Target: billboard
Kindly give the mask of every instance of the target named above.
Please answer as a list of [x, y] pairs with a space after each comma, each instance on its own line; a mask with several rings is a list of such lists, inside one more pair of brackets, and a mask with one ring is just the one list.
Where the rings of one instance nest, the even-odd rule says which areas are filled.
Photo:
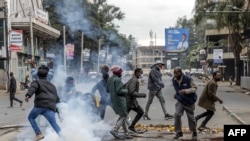
[[189, 29], [185, 28], [168, 28], [170, 29], [165, 29], [165, 51], [168, 52], [182, 52], [186, 50], [189, 46]]

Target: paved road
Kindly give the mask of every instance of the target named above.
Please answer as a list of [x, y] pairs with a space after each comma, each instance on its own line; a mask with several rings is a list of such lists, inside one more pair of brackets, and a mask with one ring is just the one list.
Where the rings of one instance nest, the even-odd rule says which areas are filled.
[[[82, 140], [87, 141], [107, 141], [114, 140], [112, 136], [108, 133], [111, 128], [117, 119], [117, 117], [109, 106], [108, 108], [104, 122], [99, 122], [91, 123], [88, 117], [90, 117], [87, 112], [81, 112], [85, 110], [78, 107], [85, 107], [76, 101], [70, 106], [64, 105], [62, 106], [64, 119], [60, 125], [63, 129], [66, 136], [65, 140], [73, 140], [78, 141]], [[27, 121], [27, 115], [33, 105], [33, 102], [28, 103], [24, 103], [23, 107], [20, 108], [18, 103], [11, 109], [7, 108], [9, 101], [8, 96], [1, 94], [0, 99], [0, 128], [1, 140], [6, 141], [31, 141], [34, 136], [33, 132]], [[208, 124], [208, 126], [214, 129], [223, 129], [224, 124], [241, 124], [232, 116], [234, 112], [241, 117], [245, 117], [242, 113], [247, 113], [250, 101], [250, 96], [245, 95], [234, 88], [226, 86], [221, 82], [219, 89], [218, 88], [219, 94], [223, 98], [225, 103], [221, 105], [217, 103], [217, 110], [213, 118]], [[173, 125], [173, 119], [169, 120], [164, 120], [164, 116], [159, 103], [158, 99], [155, 98], [150, 108], [149, 115], [153, 120], [142, 120], [138, 123], [142, 125], [150, 125], [155, 126], [160, 124], [163, 125]], [[160, 141], [171, 140], [174, 133], [168, 130], [152, 129], [142, 135], [133, 135], [138, 136], [131, 140], [142, 141]], [[173, 114], [175, 110], [174, 105], [176, 101], [173, 97], [174, 93], [174, 89], [170, 83], [170, 77], [166, 76], [163, 78], [167, 86], [162, 90], [166, 101], [167, 109], [170, 114]], [[209, 133], [199, 133], [198, 136], [199, 140], [223, 140], [223, 132], [213, 133]], [[57, 137], [50, 128], [42, 128], [43, 132], [46, 136], [45, 141], [57, 140]], [[83, 84], [77, 88], [83, 90], [86, 92], [90, 90], [93, 84]], [[195, 79], [195, 81], [198, 86], [198, 96], [205, 84], [201, 80]], [[22, 128], [18, 128], [13, 132], [3, 135], [6, 132], [10, 130], [15, 130], [12, 128], [4, 128], [7, 126], [16, 126], [22, 126]], [[184, 129], [188, 127], [186, 115], [182, 117]], [[182, 140], [187, 140], [191, 139], [191, 134], [187, 131]], [[143, 108], [144, 108], [146, 104], [147, 98], [138, 100]], [[19, 98], [24, 99], [25, 90], [16, 95]], [[195, 115], [204, 111], [196, 105]], [[141, 85], [140, 91], [147, 93], [146, 85]], [[231, 113], [230, 115], [223, 109], [227, 106]], [[129, 116], [132, 118], [136, 115], [132, 111]], [[42, 127], [47, 123], [41, 123]], [[249, 123], [250, 123], [250, 120], [245, 120]]]

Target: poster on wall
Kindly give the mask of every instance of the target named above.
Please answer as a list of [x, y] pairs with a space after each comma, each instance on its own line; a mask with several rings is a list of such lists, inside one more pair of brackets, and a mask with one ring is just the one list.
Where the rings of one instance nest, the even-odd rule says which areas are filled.
[[66, 56], [68, 60], [72, 60], [74, 57], [74, 45], [72, 44], [67, 44], [66, 47]]
[[187, 48], [188, 50], [189, 44], [189, 29], [185, 28], [168, 28], [170, 29], [165, 29], [165, 51], [168, 52], [182, 52], [186, 50]]
[[216, 64], [222, 64], [223, 62], [223, 49], [213, 49], [213, 63]]
[[10, 51], [22, 51], [23, 43], [23, 31], [21, 30], [12, 30], [10, 33]]

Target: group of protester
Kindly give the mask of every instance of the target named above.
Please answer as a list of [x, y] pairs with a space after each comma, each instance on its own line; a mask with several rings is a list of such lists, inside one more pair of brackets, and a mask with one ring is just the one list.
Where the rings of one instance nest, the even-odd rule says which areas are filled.
[[[181, 118], [185, 111], [187, 115], [189, 128], [192, 133], [192, 138], [197, 139], [196, 125], [199, 119], [205, 117], [205, 120], [201, 124], [198, 129], [199, 130], [207, 129], [206, 125], [214, 114], [216, 101], [223, 102], [220, 98], [216, 96], [217, 87], [218, 87], [217, 83], [220, 79], [220, 75], [217, 71], [213, 73], [213, 79], [207, 83], [199, 99], [198, 105], [207, 110], [207, 111], [194, 117], [195, 103], [197, 100], [197, 96], [196, 92], [197, 88], [192, 78], [183, 74], [182, 69], [178, 67], [174, 69], [174, 76], [172, 79], [172, 83], [176, 92], [175, 96], [174, 96], [177, 101], [175, 105], [175, 114], [173, 115], [168, 113], [165, 107], [165, 101], [161, 91], [164, 87], [161, 70], [165, 64], [161, 62], [156, 62], [151, 68], [148, 78], [148, 91], [149, 89], [148, 100], [145, 109], [145, 113], [136, 98], [145, 98], [147, 94], [139, 92], [139, 80], [143, 74], [143, 70], [137, 67], [134, 71], [133, 77], [124, 84], [121, 79], [123, 70], [120, 66], [116, 65], [112, 66], [111, 69], [112, 74], [110, 78], [109, 73], [109, 68], [106, 64], [101, 68], [102, 80], [97, 83], [92, 89], [87, 98], [92, 98], [97, 90], [99, 91], [101, 98], [98, 108], [100, 119], [103, 120], [105, 115], [106, 107], [111, 106], [116, 114], [119, 115], [115, 125], [110, 132], [116, 139], [130, 139], [133, 137], [129, 134], [128, 129], [136, 133], [140, 133], [135, 128], [136, 123], [142, 118], [148, 120], [152, 120], [148, 115], [150, 106], [155, 96], [159, 99], [164, 115], [164, 119], [169, 119], [174, 118], [175, 134], [174, 139], [178, 139], [183, 136], [182, 129], [182, 123]], [[53, 77], [53, 65], [42, 64], [38, 69], [33, 68], [31, 72], [33, 78], [36, 78], [31, 84], [25, 96], [26, 103], [35, 93], [34, 106], [28, 116], [28, 119], [36, 135], [36, 140], [40, 140], [44, 138], [35, 120], [39, 115], [43, 115], [48, 121], [59, 136], [60, 136], [61, 129], [56, 121], [55, 115], [57, 111], [57, 103], [59, 103], [62, 96], [58, 95], [57, 87], [50, 82]], [[67, 77], [63, 92], [68, 94], [65, 100], [69, 100], [71, 96], [69, 92], [77, 93], [74, 86], [74, 79], [71, 77]], [[126, 120], [131, 110], [135, 111], [137, 114], [134, 118], [131, 124], [127, 127]], [[124, 135], [120, 135], [118, 131], [122, 126]], [[12, 78], [12, 80], [11, 84], [15, 82]], [[11, 86], [11, 91], [13, 94], [13, 89]], [[16, 99], [11, 96], [11, 100]], [[19, 101], [21, 106], [23, 101]], [[13, 78], [13, 73], [11, 73], [11, 77]]]

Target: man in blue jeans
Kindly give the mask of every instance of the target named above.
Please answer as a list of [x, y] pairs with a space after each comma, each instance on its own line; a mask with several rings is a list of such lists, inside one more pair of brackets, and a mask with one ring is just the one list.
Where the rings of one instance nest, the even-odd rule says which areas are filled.
[[57, 134], [59, 134], [61, 130], [59, 126], [56, 121], [55, 114], [57, 110], [56, 105], [60, 101], [57, 92], [56, 88], [52, 83], [47, 80], [46, 79], [49, 70], [47, 66], [42, 66], [38, 68], [38, 73], [39, 80], [36, 80], [32, 82], [30, 88], [29, 88], [27, 93], [25, 96], [25, 100], [27, 103], [34, 93], [35, 95], [34, 106], [30, 113], [29, 114], [28, 119], [33, 129], [36, 134], [36, 136], [35, 140], [37, 141], [43, 139], [44, 137], [41, 132], [36, 122], [36, 118], [40, 115], [42, 115], [46, 118]]

